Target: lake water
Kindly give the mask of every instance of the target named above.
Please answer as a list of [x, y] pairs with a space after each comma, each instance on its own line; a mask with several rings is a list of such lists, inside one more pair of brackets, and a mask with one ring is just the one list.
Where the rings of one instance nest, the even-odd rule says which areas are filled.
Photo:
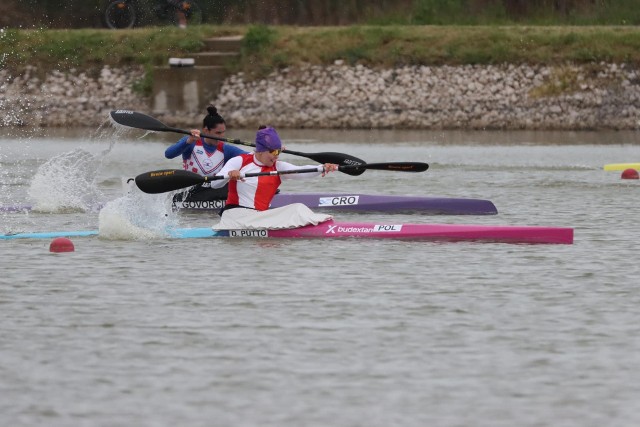
[[[49, 240], [0, 241], [0, 395], [0, 425], [15, 426], [406, 426], [640, 426], [640, 385], [635, 379], [640, 368], [640, 294], [637, 246], [640, 230], [637, 215], [639, 180], [621, 180], [620, 173], [602, 171], [605, 163], [640, 162], [640, 132], [443, 132], [282, 130], [287, 148], [304, 152], [338, 151], [372, 161], [424, 161], [431, 169], [421, 174], [369, 171], [357, 177], [336, 173], [322, 179], [284, 182], [283, 191], [332, 191], [479, 198], [492, 200], [500, 213], [494, 216], [440, 216], [373, 214], [341, 214], [344, 220], [562, 226], [575, 228], [574, 245], [529, 245], [342, 240], [195, 240], [74, 238], [75, 253], [49, 253]], [[0, 214], [1, 232], [97, 229], [101, 218], [96, 205], [104, 204], [141, 226], [209, 226], [215, 221], [215, 215], [167, 213], [165, 195], [122, 198], [121, 178], [160, 168], [180, 167], [180, 160], [164, 160], [163, 150], [180, 136], [161, 134], [144, 136], [104, 128], [97, 130], [7, 130], [0, 139], [0, 205], [40, 205], [39, 211]], [[227, 136], [251, 140], [253, 131], [232, 129]], [[300, 164], [314, 163], [288, 155], [282, 158]]]

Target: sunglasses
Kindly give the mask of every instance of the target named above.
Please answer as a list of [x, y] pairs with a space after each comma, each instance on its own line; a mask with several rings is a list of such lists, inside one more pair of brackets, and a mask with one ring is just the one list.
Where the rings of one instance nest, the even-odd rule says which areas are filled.
[[280, 149], [272, 149], [274, 150], [270, 150], [269, 153], [275, 156], [277, 156], [283, 151]]

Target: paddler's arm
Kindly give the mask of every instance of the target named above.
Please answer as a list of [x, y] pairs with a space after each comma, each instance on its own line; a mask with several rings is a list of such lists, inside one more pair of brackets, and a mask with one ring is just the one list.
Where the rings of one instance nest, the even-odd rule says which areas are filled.
[[[323, 165], [325, 171], [321, 172], [313, 173], [287, 174], [281, 175], [281, 178], [286, 179], [304, 179], [321, 176], [325, 176], [330, 172], [338, 170], [338, 165], [336, 164], [327, 163]], [[278, 167], [277, 165], [279, 171], [285, 171], [303, 169], [308, 169], [317, 168], [319, 165], [306, 165], [302, 166], [294, 165], [290, 163], [282, 161], [278, 161]]]
[[200, 131], [196, 129], [191, 131], [192, 135], [183, 137], [177, 142], [165, 150], [165, 158], [172, 159], [182, 154], [184, 159], [189, 158], [194, 147], [194, 142], [199, 138]]
[[229, 182], [230, 178], [236, 180], [240, 177], [240, 169], [242, 165], [242, 157], [238, 157], [231, 158], [216, 175], [217, 176], [225, 177], [223, 179], [219, 179], [211, 181], [210, 180], [211, 188], [221, 188]]

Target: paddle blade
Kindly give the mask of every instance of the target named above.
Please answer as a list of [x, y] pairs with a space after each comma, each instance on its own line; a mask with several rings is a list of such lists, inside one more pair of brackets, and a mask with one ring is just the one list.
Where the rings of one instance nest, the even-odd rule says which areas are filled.
[[[308, 158], [322, 164], [327, 163], [337, 164], [340, 166], [356, 166], [365, 164], [365, 161], [356, 157], [347, 154], [334, 152], [310, 153], [305, 153], [287, 150], [283, 150], [283, 152]], [[353, 176], [361, 175], [365, 171], [361, 169], [348, 168], [344, 170], [340, 169], [340, 171]]]
[[367, 164], [367, 169], [378, 170], [396, 171], [405, 172], [423, 172], [427, 170], [429, 166], [427, 163], [415, 162], [391, 162], [387, 163], [371, 163]]
[[166, 131], [170, 130], [168, 127], [158, 120], [149, 116], [138, 112], [127, 110], [112, 110], [110, 113], [111, 119], [116, 123], [124, 126], [153, 131]]
[[345, 166], [340, 166], [338, 170], [346, 172], [348, 170], [357, 170], [363, 172], [368, 169], [375, 170], [397, 171], [402, 172], [425, 172], [429, 167], [427, 163], [413, 162], [387, 162], [385, 163], [366, 163], [361, 165]]
[[206, 178], [195, 173], [183, 170], [159, 170], [144, 173], [136, 176], [135, 181], [138, 188], [145, 193], [154, 194], [177, 190], [183, 188], [189, 187], [206, 181]]

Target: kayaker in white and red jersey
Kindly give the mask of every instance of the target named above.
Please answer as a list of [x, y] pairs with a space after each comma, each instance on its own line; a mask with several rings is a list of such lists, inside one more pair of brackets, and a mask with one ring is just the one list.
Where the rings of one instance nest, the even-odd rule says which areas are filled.
[[[271, 202], [283, 179], [303, 179], [324, 176], [330, 172], [338, 170], [338, 164], [325, 163], [317, 172], [253, 177], [243, 177], [244, 174], [253, 173], [318, 168], [319, 165], [312, 165], [298, 166], [278, 159], [282, 149], [282, 143], [278, 134], [272, 127], [263, 127], [257, 132], [255, 141], [256, 145], [255, 152], [240, 155], [229, 160], [217, 175], [228, 179], [212, 181], [212, 187], [217, 187], [228, 183], [228, 195], [222, 217], [223, 223], [227, 214], [233, 211], [247, 211], [251, 210], [263, 213], [268, 210]], [[235, 213], [232, 215], [255, 216], [247, 212], [243, 213]], [[301, 209], [309, 210], [303, 204]], [[329, 217], [323, 214], [323, 218]]]
[[[208, 113], [203, 120], [202, 130], [195, 129], [191, 130], [191, 135], [185, 136], [165, 150], [165, 157], [169, 159], [182, 155], [184, 169], [205, 176], [212, 176], [219, 172], [227, 161], [232, 158], [247, 152], [234, 146], [216, 140], [200, 137], [201, 134], [216, 136], [224, 138], [226, 130], [226, 123], [223, 117], [219, 115], [215, 106], [209, 105], [207, 109]], [[186, 194], [181, 193], [177, 195], [181, 199], [187, 197], [192, 200], [226, 199], [226, 188], [212, 189], [206, 184], [191, 187]]]

